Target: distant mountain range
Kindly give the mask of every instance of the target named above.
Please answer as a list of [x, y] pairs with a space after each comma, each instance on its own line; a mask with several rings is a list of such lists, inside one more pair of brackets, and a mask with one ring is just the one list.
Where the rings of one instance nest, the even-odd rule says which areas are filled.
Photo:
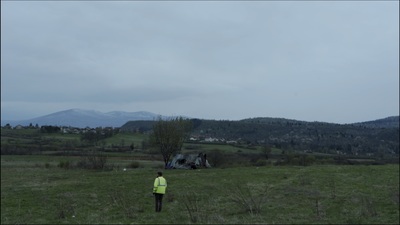
[[81, 128], [88, 127], [120, 127], [124, 124], [129, 121], [148, 120], [156, 120], [160, 116], [163, 118], [166, 118], [166, 116], [159, 115], [154, 113], [144, 111], [132, 112], [115, 111], [104, 113], [97, 111], [93, 110], [73, 109], [68, 109], [70, 110], [61, 111], [47, 115], [31, 119], [25, 120], [1, 120], [1, 125], [3, 126], [9, 124], [12, 126], [22, 125], [23, 126], [27, 126], [31, 124], [34, 126], [37, 124], [40, 126], [46, 125], [59, 126], [68, 126]]
[[[130, 121], [153, 121], [160, 117], [164, 119], [169, 117], [150, 112], [142, 111], [132, 112], [114, 111], [105, 113], [93, 110], [73, 109], [66, 110], [57, 112], [47, 115], [31, 119], [23, 120], [1, 120], [1, 126], [8, 124], [12, 126], [22, 125], [23, 126], [27, 126], [31, 124], [34, 126], [37, 124], [40, 126], [46, 125], [61, 126], [68, 126], [81, 128], [88, 127], [120, 127]], [[368, 127], [382, 128], [385, 127], [399, 127], [399, 116], [393, 116], [391, 117], [358, 123], [354, 123], [353, 125], [358, 125]], [[276, 122], [280, 118], [269, 118], [265, 117], [260, 119], [265, 120], [272, 120]], [[287, 121], [291, 121], [293, 120], [281, 119]], [[301, 120], [296, 122], [302, 122]]]

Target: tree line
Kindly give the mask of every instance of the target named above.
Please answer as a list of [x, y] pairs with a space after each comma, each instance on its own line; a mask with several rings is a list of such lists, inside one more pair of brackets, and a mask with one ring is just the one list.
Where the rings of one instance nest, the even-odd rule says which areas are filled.
[[[286, 150], [297, 150], [331, 154], [339, 154], [354, 155], [395, 157], [399, 155], [399, 127], [383, 127], [378, 125], [368, 126], [349, 124], [345, 125], [317, 122], [307, 122], [283, 119], [259, 118], [238, 121], [190, 119], [192, 129], [189, 133], [189, 135], [201, 138], [212, 137], [227, 140], [237, 140], [248, 145], [259, 146], [266, 145]], [[132, 131], [151, 132], [156, 121], [130, 121], [121, 127], [121, 131]]]

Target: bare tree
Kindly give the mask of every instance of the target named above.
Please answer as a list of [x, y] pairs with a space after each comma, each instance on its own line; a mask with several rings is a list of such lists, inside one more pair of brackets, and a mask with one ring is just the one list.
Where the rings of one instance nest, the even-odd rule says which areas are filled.
[[272, 151], [272, 149], [269, 145], [265, 144], [262, 148], [262, 153], [265, 155], [266, 159], [267, 160], [268, 160], [270, 155]]
[[158, 147], [163, 157], [165, 165], [165, 168], [167, 168], [167, 165], [172, 156], [180, 151], [182, 147], [184, 141], [187, 135], [191, 128], [191, 124], [190, 120], [184, 119], [182, 117], [178, 117], [173, 119], [167, 120], [163, 120], [160, 116], [157, 122], [153, 126], [153, 133], [151, 137], [151, 141], [154, 145]]

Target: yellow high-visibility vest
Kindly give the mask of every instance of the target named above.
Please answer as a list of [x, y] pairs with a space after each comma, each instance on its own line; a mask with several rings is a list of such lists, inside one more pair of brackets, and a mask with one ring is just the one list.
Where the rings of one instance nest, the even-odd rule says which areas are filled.
[[167, 185], [167, 183], [166, 179], [161, 176], [155, 179], [154, 184], [153, 193], [164, 194], [165, 194]]

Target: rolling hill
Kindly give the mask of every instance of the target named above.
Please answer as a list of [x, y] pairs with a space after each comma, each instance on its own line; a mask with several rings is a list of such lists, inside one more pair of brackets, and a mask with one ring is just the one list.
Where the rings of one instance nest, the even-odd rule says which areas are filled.
[[[150, 112], [143, 111], [133, 112], [129, 112], [115, 111], [104, 113], [97, 111], [93, 110], [73, 109], [66, 110], [57, 112], [47, 115], [31, 119], [26, 120], [10, 121], [1, 121], [1, 125], [3, 126], [7, 124], [14, 126], [18, 125], [27, 126], [30, 124], [34, 125], [38, 124], [40, 126], [46, 125], [59, 126], [69, 126], [81, 128], [88, 127], [119, 127], [129, 121], [142, 120], [153, 120], [161, 116]], [[164, 116], [161, 117], [165, 118]]]
[[[361, 155], [376, 155], [378, 154], [394, 156], [399, 155], [399, 124], [395, 122], [400, 118], [397, 116], [368, 122], [349, 124], [341, 124], [318, 122], [309, 122], [278, 118], [270, 118], [266, 117], [246, 119], [238, 121], [216, 120], [206, 120], [192, 119], [193, 125], [193, 129], [190, 135], [199, 140], [203, 140], [206, 138], [212, 138], [220, 140], [241, 142], [247, 145], [265, 145], [285, 149], [292, 149], [332, 154]], [[130, 121], [121, 127], [121, 131], [138, 131], [143, 132], [150, 131], [155, 121]]]

